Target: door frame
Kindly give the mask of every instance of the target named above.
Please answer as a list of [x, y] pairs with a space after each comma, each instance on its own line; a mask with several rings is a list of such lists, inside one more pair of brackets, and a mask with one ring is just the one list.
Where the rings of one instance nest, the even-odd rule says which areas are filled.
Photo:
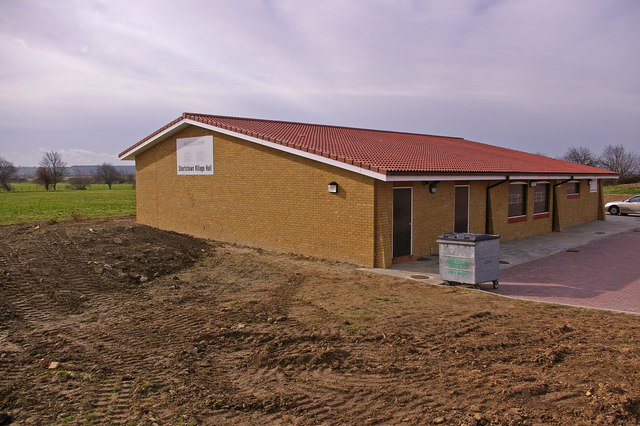
[[466, 187], [467, 189], [467, 222], [466, 226], [467, 230], [466, 232], [468, 233], [470, 229], [469, 225], [470, 223], [470, 203], [471, 199], [470, 188], [470, 184], [455, 184], [454, 187], [454, 201], [453, 230], [455, 233], [456, 215], [455, 216], [456, 209], [456, 205], [455, 188], [462, 187]]
[[[393, 256], [394, 238], [394, 234], [393, 230], [395, 217], [394, 216], [394, 204], [392, 201], [392, 221], [391, 225], [392, 229], [391, 235], [392, 235], [391, 243], [392, 253], [392, 263], [394, 259], [402, 259], [408, 256], [410, 258], [413, 252], [413, 222], [414, 218], [413, 203], [413, 186], [399, 186], [393, 188], [394, 192], [397, 189], [410, 189], [410, 196], [411, 194], [410, 203], [411, 212], [410, 223], [410, 247], [409, 254], [407, 255], [396, 257]], [[395, 199], [395, 196], [392, 198]]]

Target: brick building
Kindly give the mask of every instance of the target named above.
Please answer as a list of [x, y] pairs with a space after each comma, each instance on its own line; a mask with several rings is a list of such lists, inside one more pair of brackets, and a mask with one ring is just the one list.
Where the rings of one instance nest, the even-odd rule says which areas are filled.
[[186, 113], [124, 151], [118, 157], [136, 162], [137, 221], [151, 226], [219, 240], [349, 262], [365, 266], [390, 267], [392, 263], [437, 253], [436, 236], [450, 231], [500, 234], [503, 241], [555, 231], [584, 222], [604, 219], [600, 180], [618, 177], [613, 172], [471, 141], [460, 138]]

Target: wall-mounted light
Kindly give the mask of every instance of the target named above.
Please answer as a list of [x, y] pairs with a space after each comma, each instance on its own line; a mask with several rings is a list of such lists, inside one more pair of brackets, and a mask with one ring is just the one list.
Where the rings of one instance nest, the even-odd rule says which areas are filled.
[[536, 187], [536, 183], [537, 185], [536, 181], [533, 181], [533, 180], [529, 182], [529, 186], [532, 187]]
[[431, 194], [435, 194], [437, 191], [437, 186], [439, 182], [440, 181], [433, 181], [435, 182], [431, 182], [431, 183], [429, 186], [429, 191]]
[[328, 185], [328, 192], [331, 193], [337, 193], [338, 191], [338, 184], [335, 182], [330, 182]]
[[592, 186], [593, 182], [593, 179], [588, 179], [588, 185], [591, 186]]

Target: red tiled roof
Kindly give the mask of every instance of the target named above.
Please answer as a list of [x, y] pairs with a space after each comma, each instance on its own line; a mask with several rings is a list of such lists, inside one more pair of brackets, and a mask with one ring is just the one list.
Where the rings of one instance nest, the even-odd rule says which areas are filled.
[[312, 124], [189, 113], [185, 114], [138, 142], [118, 155], [122, 157], [172, 126], [186, 119], [311, 153], [388, 175], [449, 173], [482, 174], [486, 173], [525, 174], [616, 175], [606, 170], [471, 141], [461, 138]]

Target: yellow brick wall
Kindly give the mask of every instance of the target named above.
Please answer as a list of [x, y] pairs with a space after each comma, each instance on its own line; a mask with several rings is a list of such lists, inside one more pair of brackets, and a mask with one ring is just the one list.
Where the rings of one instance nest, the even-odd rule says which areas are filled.
[[454, 186], [453, 182], [439, 182], [436, 193], [432, 195], [429, 191], [429, 185], [424, 185], [420, 182], [416, 182], [414, 186], [413, 227], [413, 255], [417, 257], [430, 255], [438, 253], [437, 236], [445, 232], [450, 232], [453, 230], [454, 218], [453, 208], [454, 198]]
[[392, 264], [392, 226], [393, 188], [392, 182], [383, 182], [376, 179], [375, 186], [375, 233], [376, 237], [375, 242], [375, 267], [382, 268], [389, 268]]
[[590, 221], [596, 220], [599, 206], [598, 199], [598, 192], [591, 193], [587, 180], [580, 180], [580, 194], [579, 198], [567, 198], [567, 184], [562, 184], [556, 188], [558, 197], [558, 204], [560, 215], [560, 224], [563, 229], [569, 227]]
[[493, 233], [501, 235], [501, 241], [506, 241], [545, 233], [552, 232], [552, 222], [553, 200], [552, 194], [554, 181], [550, 179], [549, 184], [549, 213], [548, 217], [534, 217], [534, 194], [535, 188], [529, 186], [529, 181], [520, 181], [527, 184], [527, 195], [526, 204], [527, 214], [526, 221], [511, 223], [508, 222], [508, 204], [509, 182], [497, 186], [491, 189], [491, 207], [493, 219]]
[[[412, 187], [413, 204], [412, 253], [413, 258], [438, 254], [437, 236], [441, 234], [454, 231], [454, 202], [456, 181], [439, 182], [435, 195], [429, 192], [429, 185], [424, 185], [420, 182], [399, 185]], [[393, 183], [376, 181], [376, 267], [390, 267], [392, 263], [392, 241]], [[485, 221], [485, 194], [486, 182], [466, 182], [460, 184], [469, 185], [470, 209], [469, 227], [471, 232], [478, 233], [484, 233]]]
[[[525, 222], [508, 223], [508, 197], [509, 183], [505, 183], [491, 189], [491, 206], [493, 218], [494, 233], [501, 235], [501, 240], [506, 241], [551, 232], [553, 227], [553, 211], [554, 207], [553, 186], [558, 180], [549, 180], [549, 190], [550, 194], [549, 205], [550, 215], [546, 218], [535, 218], [533, 214], [534, 187], [527, 187], [527, 217]], [[580, 180], [580, 197], [576, 199], [567, 198], [567, 184], [563, 184], [556, 187], [558, 203], [558, 210], [560, 226], [560, 230], [572, 226], [590, 221], [596, 220], [598, 212], [598, 193], [589, 193], [588, 180]], [[528, 184], [530, 181], [522, 181]]]
[[470, 217], [469, 232], [474, 233], [482, 234], [486, 233], [486, 188], [489, 184], [485, 181], [470, 181]]
[[[371, 178], [235, 138], [196, 127], [189, 127], [136, 156], [137, 212], [139, 222], [156, 227], [218, 240], [354, 263], [366, 266], [374, 266], [374, 182]], [[176, 138], [214, 135], [214, 176], [178, 176], [176, 172]], [[327, 186], [333, 180], [340, 186], [337, 195], [327, 192]]]

